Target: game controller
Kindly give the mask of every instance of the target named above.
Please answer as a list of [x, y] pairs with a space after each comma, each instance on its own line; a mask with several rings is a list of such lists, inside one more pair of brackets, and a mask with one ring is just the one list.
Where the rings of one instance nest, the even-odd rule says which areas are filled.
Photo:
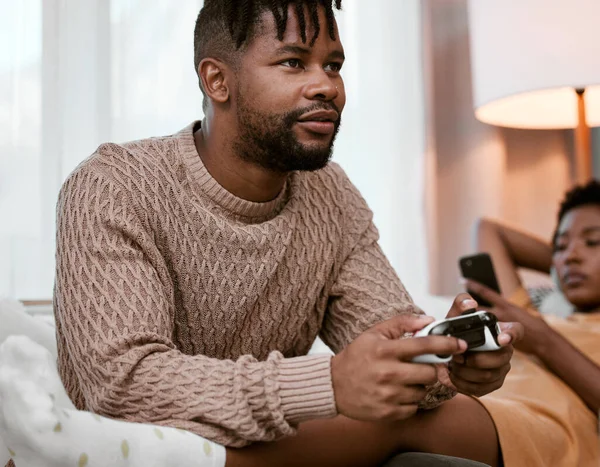
[[[501, 331], [498, 324], [497, 318], [491, 313], [484, 311], [468, 311], [457, 317], [449, 318], [433, 322], [414, 334], [414, 337], [423, 337], [432, 335], [451, 336], [462, 339], [468, 343], [467, 351], [493, 351], [502, 348], [498, 343], [498, 336]], [[426, 354], [415, 357], [412, 361], [418, 363], [446, 363], [452, 359], [452, 355], [442, 355]]]

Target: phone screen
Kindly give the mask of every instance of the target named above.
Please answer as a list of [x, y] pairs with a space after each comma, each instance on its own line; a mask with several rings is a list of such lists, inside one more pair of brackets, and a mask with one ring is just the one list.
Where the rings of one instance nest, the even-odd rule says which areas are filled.
[[[500, 294], [501, 293], [490, 256], [486, 253], [479, 253], [479, 254], [461, 257], [459, 261], [460, 269], [463, 277], [482, 284], [495, 291]], [[467, 290], [472, 297], [477, 301], [480, 306], [489, 307], [493, 305], [478, 295]]]

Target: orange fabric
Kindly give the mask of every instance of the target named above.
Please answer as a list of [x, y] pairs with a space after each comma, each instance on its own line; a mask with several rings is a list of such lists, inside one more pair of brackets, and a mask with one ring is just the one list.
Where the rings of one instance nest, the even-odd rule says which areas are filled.
[[521, 288], [517, 289], [510, 298], [510, 302], [518, 306], [529, 309], [533, 307], [530, 296], [525, 288], [521, 287]]
[[[537, 359], [517, 351], [512, 359], [512, 368], [501, 389], [480, 399], [494, 420], [498, 431], [506, 467], [523, 466], [532, 467], [541, 466], [564, 467], [600, 467], [600, 439], [598, 433], [598, 414], [593, 413], [568, 385], [549, 371]], [[575, 313], [567, 319], [550, 316], [544, 316], [547, 322], [594, 362], [600, 365], [600, 313], [590, 314]], [[524, 289], [513, 296], [515, 304], [525, 304]]]

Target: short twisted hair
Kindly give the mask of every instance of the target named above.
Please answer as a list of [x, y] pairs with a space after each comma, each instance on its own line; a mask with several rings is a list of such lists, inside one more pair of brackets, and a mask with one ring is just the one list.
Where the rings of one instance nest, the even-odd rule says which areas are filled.
[[587, 183], [588, 184], [576, 186], [566, 193], [564, 198], [560, 205], [557, 217], [557, 225], [553, 240], [556, 240], [558, 229], [562, 220], [567, 213], [576, 208], [588, 205], [596, 205], [600, 206], [600, 183], [596, 180], [592, 180]]
[[[341, 10], [342, 0], [205, 0], [204, 5], [197, 18], [194, 35], [194, 64], [197, 72], [201, 61], [207, 57], [217, 58], [235, 67], [237, 63], [238, 54], [253, 38], [262, 13], [269, 10], [273, 15], [279, 40], [283, 40], [288, 18], [288, 6], [293, 4], [298, 19], [302, 42], [307, 42], [312, 46], [320, 34], [321, 26], [319, 20], [318, 7], [324, 7], [326, 16], [328, 33], [332, 40], [335, 40], [335, 27], [334, 8]], [[309, 42], [307, 36], [307, 19], [305, 13], [306, 5], [315, 32]]]

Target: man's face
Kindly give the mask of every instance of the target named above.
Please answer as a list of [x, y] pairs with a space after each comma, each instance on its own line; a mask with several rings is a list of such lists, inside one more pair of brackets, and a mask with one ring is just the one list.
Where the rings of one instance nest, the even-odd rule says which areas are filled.
[[298, 170], [314, 170], [324, 167], [331, 157], [334, 140], [338, 131], [346, 98], [343, 81], [340, 72], [344, 59], [344, 52], [336, 29], [336, 41], [330, 39], [324, 7], [319, 7], [320, 33], [313, 46], [308, 46], [314, 33], [314, 26], [306, 9], [307, 27], [307, 43], [302, 42], [299, 24], [294, 8], [290, 5], [286, 30], [283, 40], [279, 42], [273, 16], [269, 11], [264, 12], [256, 35], [243, 54], [237, 76], [237, 87], [234, 94], [234, 109], [237, 113], [239, 137], [234, 147], [240, 157], [267, 169], [279, 172]]

